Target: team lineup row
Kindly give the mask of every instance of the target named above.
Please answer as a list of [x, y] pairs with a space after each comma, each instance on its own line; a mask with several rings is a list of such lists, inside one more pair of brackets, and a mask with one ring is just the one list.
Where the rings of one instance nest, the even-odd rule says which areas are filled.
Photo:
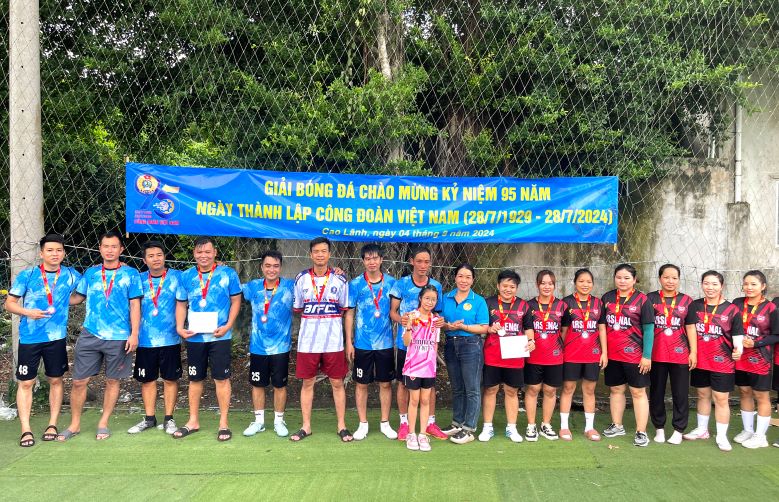
[[[80, 433], [87, 383], [105, 367], [105, 394], [96, 439], [110, 438], [109, 420], [118, 397], [120, 380], [133, 377], [140, 382], [146, 417], [127, 432], [133, 433], [159, 427], [178, 440], [198, 431], [203, 383], [210, 369], [220, 409], [218, 440], [227, 441], [233, 436], [228, 424], [232, 329], [244, 298], [252, 305], [252, 329], [249, 347], [254, 418], [242, 434], [250, 436], [265, 430], [265, 389], [273, 385], [274, 432], [298, 442], [311, 435], [311, 413], [315, 378], [320, 371], [329, 377], [336, 411], [338, 436], [344, 443], [368, 436], [367, 404], [368, 384], [378, 383], [381, 407], [380, 431], [389, 438], [402, 440], [410, 450], [431, 450], [429, 436], [462, 444], [475, 440], [479, 411], [484, 422], [479, 441], [491, 440], [497, 392], [503, 385], [507, 425], [505, 435], [512, 442], [574, 439], [568, 421], [574, 392], [581, 381], [586, 439], [599, 442], [602, 434], [594, 428], [595, 386], [602, 368], [610, 393], [611, 424], [602, 432], [608, 438], [627, 434], [622, 424], [626, 391], [631, 393], [636, 421], [635, 446], [648, 446], [647, 426], [650, 416], [656, 430], [655, 441], [665, 442], [665, 387], [670, 378], [673, 401], [671, 444], [709, 437], [708, 424], [714, 402], [717, 446], [728, 451], [729, 393], [738, 385], [744, 429], [733, 439], [749, 449], [768, 446], [766, 435], [771, 415], [770, 389], [779, 390], [779, 358], [771, 350], [779, 340], [779, 311], [764, 295], [767, 285], [762, 271], [750, 271], [743, 277], [743, 297], [729, 302], [723, 298], [723, 277], [713, 270], [702, 274], [702, 298], [696, 300], [678, 291], [679, 268], [669, 264], [659, 268], [659, 290], [647, 294], [636, 290], [636, 269], [625, 263], [614, 269], [614, 289], [599, 298], [593, 295], [593, 275], [585, 268], [574, 273], [575, 294], [555, 298], [556, 274], [546, 269], [537, 274], [538, 297], [526, 300], [515, 297], [521, 276], [508, 269], [497, 275], [497, 294], [486, 299], [472, 291], [475, 271], [469, 264], [455, 268], [455, 289], [444, 295], [440, 283], [430, 277], [431, 253], [425, 246], [414, 249], [410, 255], [411, 274], [398, 279], [382, 272], [382, 248], [370, 243], [360, 250], [365, 272], [350, 281], [330, 264], [331, 241], [319, 237], [309, 243], [312, 266], [293, 280], [281, 277], [283, 256], [272, 250], [260, 257], [263, 277], [241, 285], [235, 270], [218, 262], [214, 240], [205, 236], [194, 241], [195, 266], [183, 272], [166, 267], [164, 245], [153, 240], [144, 245], [143, 258], [148, 270], [142, 273], [121, 263], [122, 235], [111, 231], [100, 238], [101, 263], [82, 273], [64, 265], [64, 238], [51, 233], [40, 240], [41, 265], [24, 270], [15, 278], [5, 305], [9, 312], [21, 316], [17, 402], [22, 432], [20, 447], [36, 444], [29, 423], [33, 385], [41, 358], [50, 384], [50, 420], [42, 439], [66, 441]], [[86, 302], [86, 317], [73, 354], [70, 425], [62, 431], [56, 427], [64, 392], [62, 378], [68, 367], [65, 343], [69, 306]], [[295, 376], [303, 381], [300, 396], [302, 425], [290, 436], [284, 417], [292, 335], [292, 318], [300, 315]], [[435, 421], [435, 379], [441, 338], [452, 391], [452, 423], [442, 430]], [[181, 338], [187, 348], [189, 419], [178, 428], [172, 416], [181, 374]], [[359, 424], [353, 435], [346, 426], [344, 380], [351, 362]], [[697, 425], [686, 434], [689, 385], [697, 388]], [[524, 387], [528, 423], [524, 436], [518, 431], [519, 389]], [[401, 420], [397, 432], [389, 425], [393, 380], [397, 380], [396, 399]], [[165, 419], [157, 425], [156, 410], [157, 379], [163, 378]], [[560, 432], [551, 424], [560, 388]], [[535, 425], [539, 393], [542, 401], [541, 424]]]

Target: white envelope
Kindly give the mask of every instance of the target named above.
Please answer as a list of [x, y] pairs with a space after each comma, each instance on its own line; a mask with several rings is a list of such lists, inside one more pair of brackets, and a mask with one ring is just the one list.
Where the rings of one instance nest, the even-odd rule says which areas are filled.
[[188, 322], [188, 330], [198, 334], [205, 333], [213, 333], [218, 327], [218, 312], [195, 312], [189, 309], [187, 318]]
[[507, 336], [499, 337], [501, 356], [504, 359], [508, 359], [529, 357], [528, 344], [528, 339], [526, 335], [518, 335], [514, 336]]

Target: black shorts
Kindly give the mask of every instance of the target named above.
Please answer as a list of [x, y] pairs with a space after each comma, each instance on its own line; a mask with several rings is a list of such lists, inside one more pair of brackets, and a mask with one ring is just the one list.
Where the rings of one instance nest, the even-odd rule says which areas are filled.
[[21, 381], [31, 380], [37, 377], [38, 369], [41, 358], [43, 359], [45, 372], [46, 377], [56, 378], [61, 377], [68, 369], [68, 361], [66, 347], [66, 338], [58, 340], [31, 344], [23, 344], [21, 342], [18, 346], [18, 363], [16, 369], [16, 378]]
[[524, 370], [524, 381], [526, 385], [537, 385], [543, 383], [552, 387], [561, 387], [563, 380], [563, 364], [551, 365], [541, 365], [526, 363]]
[[223, 340], [225, 341], [201, 342], [186, 342], [188, 363], [187, 372], [190, 381], [198, 382], [206, 379], [208, 367], [210, 367], [212, 378], [216, 380], [230, 379], [231, 349], [232, 345], [231, 340]]
[[251, 385], [255, 387], [267, 387], [271, 382], [274, 388], [282, 388], [287, 386], [288, 382], [290, 353], [286, 352], [281, 354], [267, 355], [250, 354], [250, 367], [249, 380]]
[[699, 369], [695, 368], [690, 373], [690, 386], [697, 388], [711, 387], [713, 391], [726, 393], [733, 392], [735, 384], [735, 373], [722, 373]]
[[773, 366], [773, 371], [772, 386], [773, 390], [779, 392], [779, 365], [775, 364]]
[[735, 385], [743, 387], [750, 387], [756, 391], [770, 391], [772, 388], [771, 374], [761, 375], [740, 370], [736, 370], [735, 375]]
[[608, 386], [618, 386], [626, 384], [631, 387], [636, 388], [647, 388], [650, 384], [650, 374], [640, 374], [638, 363], [630, 363], [621, 361], [609, 360], [604, 372], [604, 383]]
[[565, 362], [563, 365], [563, 381], [573, 381], [584, 380], [598, 382], [600, 371], [600, 366], [598, 362], [590, 363], [579, 363]]
[[403, 376], [403, 383], [408, 390], [431, 389], [435, 384], [435, 378], [413, 377]]
[[361, 384], [368, 384], [375, 381], [382, 382], [391, 382], [394, 378], [395, 374], [394, 355], [394, 349], [373, 350], [355, 349], [355, 353], [352, 376], [354, 381]]
[[395, 379], [402, 383], [404, 382], [402, 372], [405, 362], [407, 351], [399, 349], [396, 351], [395, 362], [395, 376], [394, 374]]
[[144, 383], [156, 381], [159, 376], [168, 381], [176, 381], [182, 376], [181, 353], [181, 348], [180, 344], [160, 347], [138, 347], [136, 351], [135, 362], [133, 373], [133, 378], [139, 382]]
[[483, 375], [482, 384], [484, 388], [493, 387], [501, 384], [518, 389], [523, 387], [524, 383], [524, 368], [508, 368], [492, 366], [484, 364], [483, 369]]

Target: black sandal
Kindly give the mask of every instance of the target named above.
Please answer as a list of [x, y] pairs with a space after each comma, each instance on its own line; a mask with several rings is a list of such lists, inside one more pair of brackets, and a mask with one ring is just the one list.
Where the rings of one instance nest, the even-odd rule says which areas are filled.
[[[352, 433], [347, 429], [342, 429], [337, 433], [343, 443], [344, 442], [352, 442], [354, 439]], [[348, 437], [349, 439], [346, 438]]]
[[[21, 447], [31, 447], [35, 445], [34, 434], [30, 431], [22, 433], [20, 438], [19, 445]], [[29, 440], [24, 438], [29, 437]]]
[[186, 426], [182, 426], [173, 433], [172, 436], [175, 439], [180, 439], [186, 437], [191, 434], [193, 434], [199, 431], [199, 428], [194, 428], [190, 429], [190, 428]]
[[[290, 435], [290, 441], [295, 442], [299, 442], [312, 435], [313, 434], [305, 431], [306, 430], [301, 429], [294, 433], [295, 434]], [[298, 438], [296, 439], [292, 439], [296, 437]]]
[[[232, 437], [232, 433], [230, 429], [228, 428], [224, 428], [226, 429], [219, 429], [217, 435], [217, 440], [221, 442], [229, 441]], [[224, 437], [221, 436], [226, 436]]]
[[[58, 428], [54, 425], [49, 425], [45, 430], [43, 435], [42, 436], [42, 440], [45, 441], [52, 441], [56, 440], [58, 433]], [[47, 432], [53, 428], [54, 432], [54, 433]]]

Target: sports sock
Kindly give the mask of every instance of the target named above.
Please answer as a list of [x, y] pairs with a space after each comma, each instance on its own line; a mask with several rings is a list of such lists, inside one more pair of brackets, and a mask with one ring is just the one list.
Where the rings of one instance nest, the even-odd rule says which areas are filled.
[[595, 413], [590, 413], [584, 412], [585, 418], [585, 431], [590, 430], [594, 428], [594, 419]]
[[173, 420], [173, 415], [165, 415], [164, 420], [164, 422], [166, 422], [170, 420]]
[[568, 429], [569, 427], [569, 423], [568, 421], [569, 417], [569, 413], [562, 413], [561, 411], [560, 416], [560, 428], [563, 429]]
[[757, 415], [757, 422], [756, 433], [765, 436], [770, 425], [771, 416], [763, 416]]
[[428, 419], [428, 421], [427, 425], [431, 425], [435, 423], [435, 415], [430, 415]]
[[754, 424], [757, 413], [756, 411], [749, 411], [741, 410], [741, 416], [744, 430], [748, 432], [754, 433], [755, 431]]
[[493, 428], [493, 424], [490, 422], [484, 422], [483, 427], [484, 430], [492, 430]]
[[708, 425], [710, 416], [706, 415], [696, 414], [697, 416], [697, 429], [707, 431], [708, 429]]
[[284, 419], [284, 412], [274, 412], [274, 421], [275, 423], [282, 422]]
[[716, 424], [717, 436], [719, 438], [721, 437], [727, 439], [727, 434], [728, 424], [726, 423], [721, 423], [717, 422]]
[[512, 430], [517, 430], [517, 427], [516, 423], [508, 423], [507, 425], [507, 429]]
[[400, 420], [400, 424], [408, 424], [408, 419], [407, 414], [399, 414]]
[[156, 423], [156, 416], [154, 415], [145, 415], [145, 421], [151, 423]]
[[255, 422], [265, 423], [264, 422], [264, 410], [255, 410], [254, 412], [255, 418]]

